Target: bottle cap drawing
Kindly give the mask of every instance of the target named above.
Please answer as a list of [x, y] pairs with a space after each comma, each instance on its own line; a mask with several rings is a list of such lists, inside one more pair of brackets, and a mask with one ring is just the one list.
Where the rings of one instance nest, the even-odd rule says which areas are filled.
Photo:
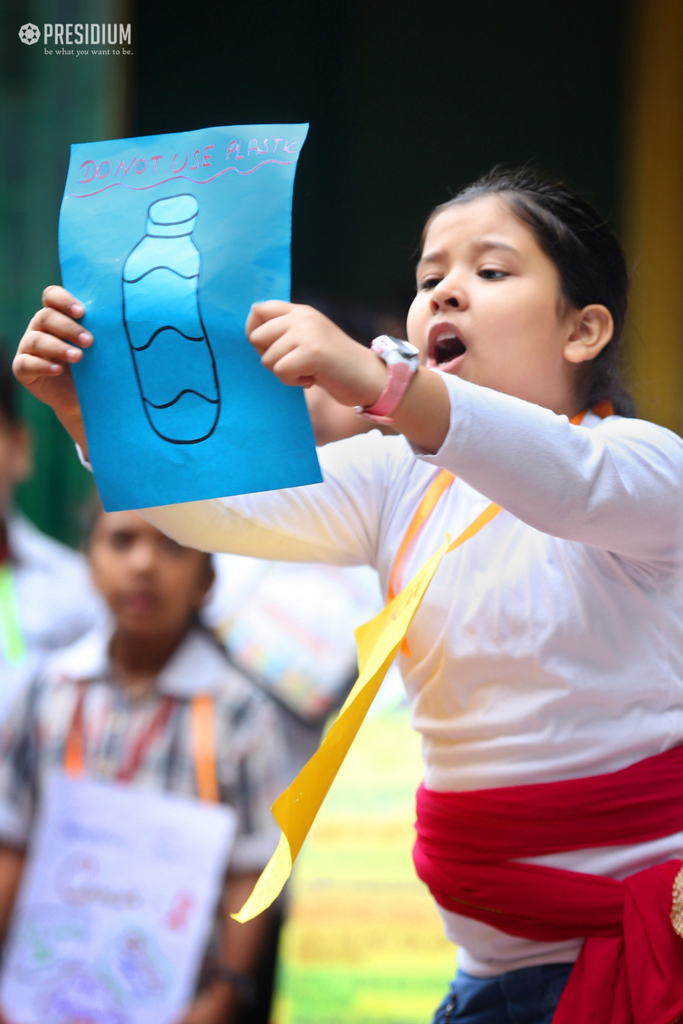
[[194, 228], [194, 222], [199, 212], [199, 203], [195, 196], [190, 194], [186, 194], [160, 199], [150, 205], [147, 218], [146, 232], [149, 237], [178, 237], [191, 234]]

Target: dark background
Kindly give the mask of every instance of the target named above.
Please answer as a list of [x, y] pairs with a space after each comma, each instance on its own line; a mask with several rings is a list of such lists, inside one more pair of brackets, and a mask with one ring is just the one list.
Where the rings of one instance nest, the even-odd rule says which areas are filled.
[[135, 78], [130, 127], [135, 135], [235, 123], [310, 121], [311, 128], [296, 175], [293, 244], [293, 289], [340, 301], [382, 306], [409, 303], [413, 277], [413, 256], [428, 211], [455, 190], [497, 163], [532, 163], [567, 179], [597, 202], [606, 215], [617, 221], [625, 36], [629, 5], [618, 0], [580, 0], [569, 5], [530, 0], [524, 3], [390, 2], [266, 2], [190, 5], [182, 0], [169, 0], [160, 18], [154, 4], [138, 4]]

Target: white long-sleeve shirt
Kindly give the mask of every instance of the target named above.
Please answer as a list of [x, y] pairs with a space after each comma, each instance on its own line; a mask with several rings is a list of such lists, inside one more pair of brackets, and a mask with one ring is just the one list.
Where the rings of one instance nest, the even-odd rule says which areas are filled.
[[[325, 482], [300, 488], [147, 510], [145, 514], [162, 529], [187, 545], [278, 559], [373, 565], [385, 590], [395, 556], [416, 508], [439, 467], [457, 474], [404, 562], [405, 584], [449, 534], [454, 539], [493, 499], [505, 510], [469, 541], [442, 560], [407, 635], [412, 656], [400, 660], [415, 727], [423, 736], [426, 787], [453, 791], [561, 780], [614, 771], [683, 742], [683, 441], [672, 433], [647, 421], [587, 415], [579, 427], [541, 407], [444, 375], [451, 402], [450, 428], [441, 450], [433, 457], [412, 449], [403, 438], [364, 435], [324, 447], [320, 454]], [[460, 966], [481, 977], [540, 963], [573, 961], [581, 942], [539, 943], [508, 936], [484, 924], [442, 910], [448, 936], [459, 945]], [[541, 863], [620, 878], [662, 860], [683, 856], [683, 833], [659, 841], [610, 849], [580, 851], [539, 858]]]

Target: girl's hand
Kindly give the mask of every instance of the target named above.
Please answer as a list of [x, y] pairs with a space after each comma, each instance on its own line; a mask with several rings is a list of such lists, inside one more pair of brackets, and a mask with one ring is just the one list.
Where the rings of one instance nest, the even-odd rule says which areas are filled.
[[260, 354], [262, 364], [288, 385], [306, 387], [317, 383], [344, 406], [370, 406], [377, 400], [385, 385], [387, 371], [383, 362], [371, 351], [353, 340], [324, 315], [311, 307], [273, 300], [253, 305], [246, 323], [246, 332], [250, 342]]
[[43, 307], [32, 318], [19, 344], [13, 363], [13, 371], [18, 381], [40, 400], [51, 407], [74, 439], [85, 451], [85, 437], [80, 407], [71, 373], [70, 366], [80, 361], [83, 354], [82, 349], [92, 346], [94, 337], [77, 322], [84, 313], [84, 306], [62, 287], [52, 285], [47, 287], [43, 293]]

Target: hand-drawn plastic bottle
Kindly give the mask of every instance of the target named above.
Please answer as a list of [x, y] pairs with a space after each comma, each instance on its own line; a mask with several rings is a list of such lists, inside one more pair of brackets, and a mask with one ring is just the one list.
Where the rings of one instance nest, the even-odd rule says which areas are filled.
[[156, 200], [147, 210], [146, 233], [126, 258], [122, 275], [123, 317], [145, 413], [152, 428], [162, 439], [177, 444], [198, 443], [208, 438], [215, 430], [220, 412], [220, 394], [214, 355], [202, 320], [198, 292], [202, 257], [192, 236], [199, 210], [198, 199], [190, 193]]

